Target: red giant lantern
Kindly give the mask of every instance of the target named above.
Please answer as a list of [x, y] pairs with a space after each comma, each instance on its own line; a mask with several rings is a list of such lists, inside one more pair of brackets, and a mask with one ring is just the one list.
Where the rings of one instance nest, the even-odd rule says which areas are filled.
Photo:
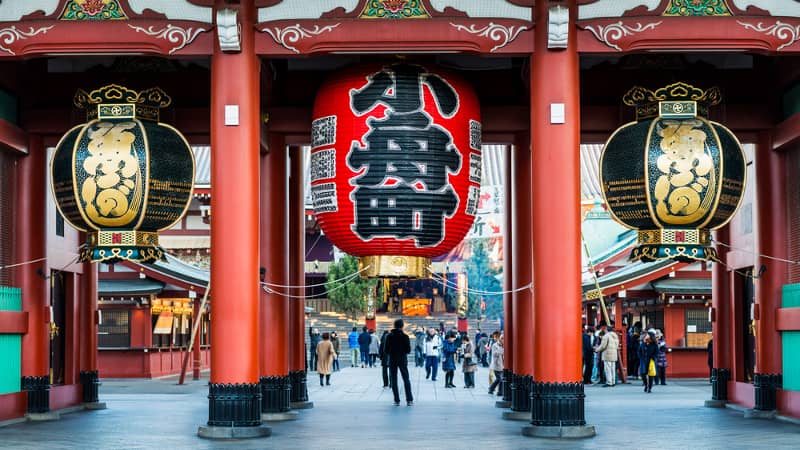
[[328, 80], [320, 89], [315, 102], [312, 127], [311, 186], [314, 208], [321, 228], [340, 249], [360, 258], [362, 267], [369, 267], [364, 275], [371, 277], [398, 276], [423, 277], [431, 258], [445, 253], [461, 241], [473, 223], [480, 190], [481, 168], [481, 126], [478, 100], [472, 88], [460, 78], [433, 68], [407, 64], [397, 64], [383, 67], [374, 65], [345, 71]]

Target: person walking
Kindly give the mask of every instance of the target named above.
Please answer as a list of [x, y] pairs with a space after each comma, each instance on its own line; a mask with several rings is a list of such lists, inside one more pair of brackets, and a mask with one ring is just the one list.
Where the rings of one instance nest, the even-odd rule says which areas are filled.
[[[333, 361], [337, 358], [337, 354], [334, 351], [333, 345], [330, 340], [330, 336], [327, 332], [322, 334], [322, 338], [319, 344], [316, 348], [317, 364], [316, 368], [319, 375], [320, 382], [320, 386], [326, 385], [330, 386], [330, 378]], [[325, 384], [323, 384], [323, 379], [324, 377]]]
[[310, 362], [309, 366], [314, 370], [317, 365], [317, 354], [316, 349], [321, 340], [321, 336], [318, 329], [310, 329], [310, 347], [309, 351], [310, 355]]
[[657, 377], [660, 385], [666, 385], [666, 369], [668, 366], [667, 353], [669, 352], [669, 348], [667, 347], [663, 333], [659, 330], [657, 330], [656, 334], [658, 350], [656, 365], [657, 371]]
[[[330, 335], [330, 339], [333, 346], [334, 351], [338, 356], [340, 353], [340, 340], [338, 336], [336, 331], [332, 331]], [[336, 372], [340, 370], [339, 361], [338, 357], [333, 360], [333, 371]]]
[[475, 349], [474, 343], [470, 341], [469, 335], [465, 332], [462, 336], [462, 349], [463, 353], [462, 370], [464, 374], [464, 381], [465, 385], [464, 388], [475, 388], [475, 373], [478, 367], [478, 360]]
[[489, 386], [488, 391], [489, 395], [494, 395], [494, 389], [498, 387], [498, 396], [503, 396], [502, 381], [504, 365], [504, 336], [496, 331], [493, 335], [494, 342], [491, 348], [491, 362], [488, 369], [494, 372], [494, 382]]
[[407, 363], [408, 355], [411, 351], [410, 340], [408, 336], [403, 332], [404, 322], [401, 318], [394, 321], [394, 327], [386, 338], [386, 352], [389, 356], [391, 384], [394, 398], [394, 405], [396, 406], [400, 404], [397, 375], [399, 369], [403, 380], [406, 401], [408, 406], [413, 406], [413, 398]]
[[358, 339], [359, 335], [356, 327], [353, 327], [351, 332], [348, 335], [348, 344], [350, 351], [351, 363], [351, 367], [357, 367], [359, 363], [360, 357], [360, 351]]
[[379, 340], [376, 334], [374, 329], [370, 329], [369, 332], [370, 337], [369, 352], [369, 367], [374, 367], [375, 364], [379, 355]]
[[431, 328], [428, 332], [424, 342], [424, 349], [425, 363], [426, 379], [432, 378], [432, 381], [436, 381], [437, 377], [439, 360], [442, 343], [440, 336], [437, 333], [435, 329]]
[[613, 387], [615, 384], [615, 373], [618, 350], [618, 339], [616, 333], [609, 329], [605, 323], [601, 323], [601, 329], [604, 334], [603, 335], [600, 344], [595, 351], [596, 353], [600, 353], [602, 359], [605, 378], [605, 382], [604, 387]]
[[381, 367], [383, 384], [383, 388], [387, 388], [390, 387], [389, 374], [389, 359], [388, 354], [386, 351], [386, 340], [389, 332], [385, 330], [382, 335], [380, 339], [379, 346], [379, 354], [381, 361]]
[[445, 373], [445, 388], [452, 388], [456, 387], [453, 383], [455, 367], [455, 355], [457, 351], [457, 347], [455, 343], [456, 337], [453, 333], [448, 333], [446, 338], [442, 345], [442, 368]]
[[360, 351], [361, 357], [361, 367], [364, 368], [368, 366], [369, 360], [369, 347], [371, 340], [368, 330], [366, 326], [364, 326], [361, 333], [358, 337], [358, 343]]
[[644, 340], [640, 343], [638, 354], [640, 363], [639, 364], [639, 372], [642, 378], [642, 383], [644, 388], [644, 392], [649, 393], [652, 391], [652, 386], [656, 376], [656, 370], [655, 366], [658, 355], [658, 347], [655, 341], [655, 334], [647, 332], [644, 336]]

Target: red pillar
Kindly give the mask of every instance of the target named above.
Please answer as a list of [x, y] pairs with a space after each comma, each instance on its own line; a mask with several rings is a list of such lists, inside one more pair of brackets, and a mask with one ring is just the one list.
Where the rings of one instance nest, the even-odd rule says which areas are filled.
[[82, 401], [93, 409], [104, 408], [105, 404], [99, 403], [98, 391], [99, 387], [97, 359], [98, 344], [97, 335], [98, 330], [97, 315], [98, 283], [98, 265], [91, 263], [83, 263], [82, 273], [80, 276], [79, 303], [80, 328], [79, 333], [80, 337], [79, 341], [82, 348], [79, 357], [80, 380], [82, 385], [83, 395]]
[[[513, 287], [518, 289], [531, 283], [532, 269], [532, 261], [531, 160], [531, 151], [526, 138], [519, 138], [513, 149], [513, 156], [512, 180], [514, 188], [512, 200], [514, 206], [512, 210], [513, 219], [512, 230], [513, 237], [512, 258], [514, 263], [513, 272]], [[525, 412], [529, 417], [530, 405], [530, 385], [534, 372], [534, 329], [540, 325], [533, 322], [533, 292], [529, 289], [521, 289], [513, 293], [513, 365], [511, 410]]]
[[[770, 132], [760, 133], [756, 149], [755, 167], [756, 173], [757, 231], [756, 254], [787, 259], [788, 227], [785, 173], [786, 154], [773, 151]], [[756, 367], [754, 379], [756, 402], [755, 409], [776, 409], [776, 405], [760, 405], [759, 391], [760, 387], [773, 392], [778, 382], [775, 375], [782, 373], [782, 349], [780, 332], [776, 329], [775, 312], [781, 306], [782, 286], [788, 282], [788, 265], [759, 255], [756, 260], [755, 273], [761, 276], [755, 284], [756, 310]], [[767, 268], [761, 273], [761, 267]]]
[[[289, 217], [289, 284], [293, 286], [300, 286], [290, 291], [295, 295], [300, 296], [305, 295], [305, 228], [304, 183], [304, 172], [303, 147], [295, 146], [290, 148]], [[310, 407], [314, 404], [308, 401], [306, 377], [305, 318], [305, 302], [303, 298], [292, 298], [289, 302], [289, 343], [290, 347], [289, 364], [291, 383], [291, 402], [292, 408], [299, 409]]]
[[289, 285], [289, 262], [287, 202], [287, 152], [283, 136], [272, 133], [269, 139], [269, 152], [262, 157], [261, 174], [261, 266], [264, 271], [264, 281], [273, 286], [273, 292], [261, 290], [260, 364], [263, 401], [262, 400], [262, 413], [281, 413], [289, 410], [289, 395], [290, 389], [287, 345], [289, 317], [288, 289], [282, 286]]
[[[49, 353], [50, 349], [49, 332], [49, 296], [48, 283], [45, 277], [49, 275], [47, 262], [42, 261], [19, 266], [14, 269], [15, 284], [22, 289], [22, 310], [28, 312], [28, 331], [21, 338], [22, 352], [21, 371], [22, 390], [28, 391], [27, 413], [45, 413], [49, 411]], [[46, 204], [46, 186], [42, 179], [46, 172], [45, 151], [41, 137], [34, 136], [29, 139], [29, 155], [18, 159], [17, 168], [14, 225], [13, 253], [15, 261], [25, 262], [46, 257], [46, 243], [45, 221], [41, 211], [42, 205]]]
[[[730, 286], [730, 274], [724, 264], [714, 263], [712, 269], [712, 316], [713, 356], [711, 377], [712, 381], [712, 400], [705, 404], [709, 406], [723, 406], [728, 397], [727, 392], [727, 383], [731, 379], [732, 355], [731, 313], [732, 309]], [[714, 239], [725, 244], [730, 244], [730, 228], [726, 226], [715, 232]], [[728, 247], [717, 244], [716, 248], [720, 261], [727, 263]]]
[[[504, 375], [508, 377], [513, 370], [513, 349], [514, 345], [513, 332], [513, 295], [510, 291], [516, 288], [513, 278], [513, 245], [514, 241], [513, 228], [513, 213], [514, 207], [512, 203], [513, 188], [512, 171], [512, 157], [513, 149], [511, 145], [505, 148], [504, 195], [505, 224], [503, 248], [504, 264], [504, 288], [506, 292], [503, 297], [504, 313]], [[522, 142], [515, 142], [514, 147], [524, 146]], [[503, 399], [510, 402], [510, 390], [508, 390], [509, 398]]]
[[[595, 435], [593, 427], [585, 427], [583, 397], [581, 343], [581, 316], [580, 151], [580, 131], [579, 66], [576, 30], [577, 0], [556, 3], [536, 1], [535, 16], [539, 25], [535, 29], [535, 41], [531, 67], [531, 108], [533, 221], [533, 268], [534, 366], [532, 435], [539, 429], [552, 431], [562, 424], [579, 428], [574, 432], [581, 436]], [[567, 7], [569, 16], [567, 48], [548, 48], [548, 32], [547, 19], [559, 7]]]
[[237, 435], [262, 435], [259, 381], [258, 350], [259, 291], [259, 156], [260, 142], [259, 77], [260, 65], [255, 52], [254, 40], [255, 6], [253, 0], [240, 2], [238, 6], [217, 0], [214, 9], [237, 8], [241, 34], [241, 52], [223, 54], [214, 38], [214, 50], [211, 60], [211, 142], [212, 153], [211, 176], [213, 223], [211, 229], [211, 285], [215, 292], [212, 313], [211, 377], [209, 385], [209, 427], [200, 427], [199, 434], [203, 437], [232, 437], [235, 429]]

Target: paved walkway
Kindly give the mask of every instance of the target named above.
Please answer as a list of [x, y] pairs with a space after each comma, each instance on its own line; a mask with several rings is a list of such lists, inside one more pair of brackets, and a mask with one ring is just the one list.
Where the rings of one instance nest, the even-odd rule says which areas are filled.
[[479, 449], [563, 448], [567, 449], [644, 448], [675, 449], [799, 448], [800, 426], [780, 421], [745, 419], [738, 410], [703, 408], [703, 400], [710, 398], [710, 387], [706, 381], [669, 381], [669, 385], [654, 387], [652, 394], [645, 394], [637, 384], [619, 385], [613, 388], [587, 387], [586, 414], [588, 423], [597, 427], [597, 437], [576, 441], [561, 441], [523, 437], [519, 431], [527, 423], [502, 420], [501, 410], [494, 407], [495, 398], [486, 393], [488, 370], [482, 369], [477, 373], [475, 389], [464, 389], [460, 370], [456, 374], [457, 389], [443, 389], [443, 374], [436, 383], [425, 380], [424, 370], [412, 368], [415, 403], [412, 407], [392, 405], [391, 391], [381, 388], [380, 369], [345, 368], [332, 376], [332, 386], [320, 387], [315, 373], [309, 373], [309, 394], [316, 407], [301, 412], [299, 420], [272, 424], [272, 436], [268, 438], [227, 442], [207, 441], [196, 436], [197, 428], [207, 420], [207, 380], [199, 380], [178, 387], [173, 379], [151, 380], [104, 380], [99, 394], [109, 409], [65, 414], [60, 421], [41, 423], [28, 422], [0, 428], [0, 448], [29, 449], [188, 449], [275, 448], [280, 449], [429, 448]]

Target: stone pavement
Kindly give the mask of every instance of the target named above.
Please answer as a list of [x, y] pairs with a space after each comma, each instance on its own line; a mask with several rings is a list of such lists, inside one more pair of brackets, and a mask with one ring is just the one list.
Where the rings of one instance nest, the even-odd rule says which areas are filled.
[[174, 378], [155, 380], [102, 380], [100, 399], [108, 404], [108, 409], [65, 414], [60, 421], [16, 424], [0, 428], [0, 448], [27, 449], [250, 449], [261, 448], [294, 449], [413, 448], [494, 449], [551, 448], [576, 449], [637, 448], [683, 449], [798, 448], [800, 425], [778, 421], [744, 419], [740, 410], [703, 408], [703, 401], [711, 397], [707, 381], [669, 381], [668, 386], [655, 386], [652, 394], [645, 394], [638, 384], [619, 385], [613, 388], [587, 386], [586, 422], [597, 427], [597, 436], [586, 440], [563, 441], [523, 437], [520, 430], [527, 423], [502, 420], [501, 410], [494, 407], [495, 398], [486, 393], [488, 370], [482, 368], [477, 372], [475, 389], [464, 389], [461, 371], [456, 372], [457, 389], [444, 389], [442, 373], [436, 383], [425, 380], [424, 370], [411, 367], [415, 406], [393, 406], [391, 390], [381, 388], [380, 369], [347, 368], [332, 375], [332, 386], [320, 387], [315, 372], [309, 373], [309, 396], [315, 405], [313, 409], [301, 411], [299, 420], [270, 424], [273, 436], [257, 440], [209, 441], [196, 437], [197, 428], [207, 420], [207, 380], [189, 381], [187, 385], [177, 386]]

